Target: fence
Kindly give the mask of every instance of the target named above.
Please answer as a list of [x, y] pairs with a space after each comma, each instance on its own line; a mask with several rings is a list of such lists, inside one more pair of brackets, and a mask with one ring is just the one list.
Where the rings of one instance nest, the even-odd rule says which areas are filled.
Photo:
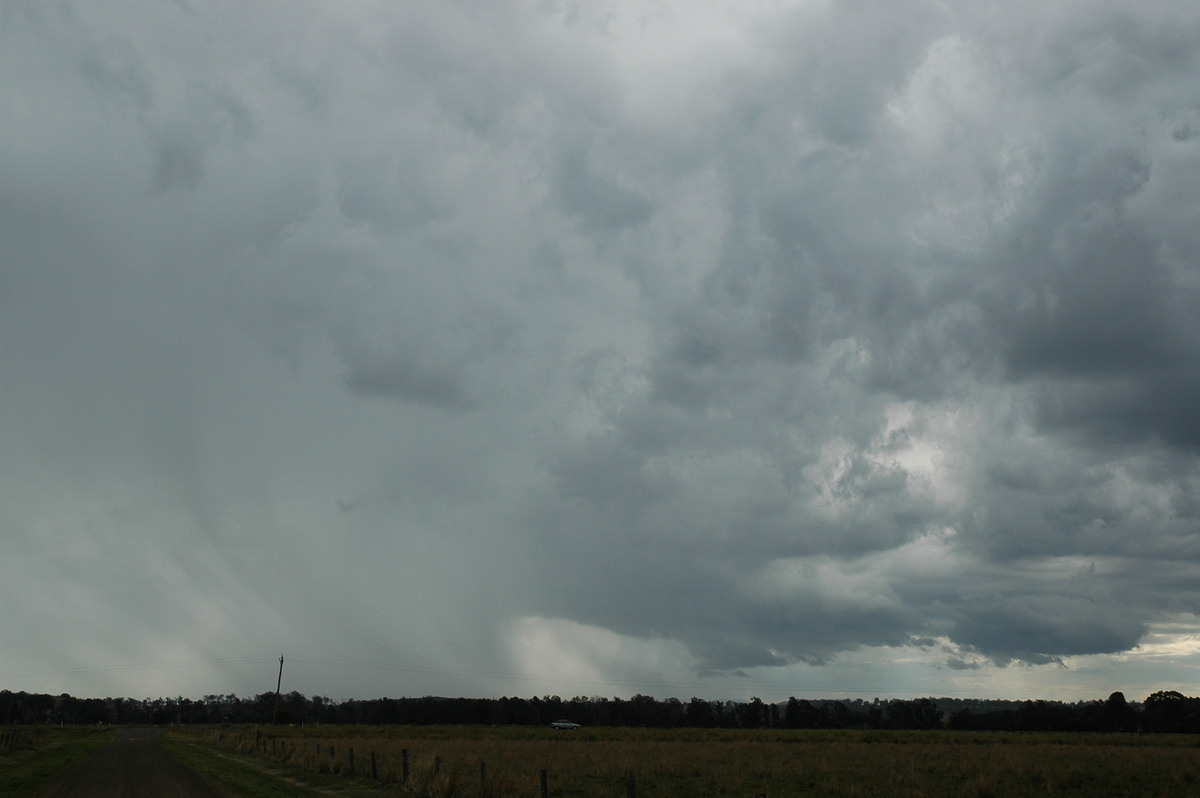
[[264, 731], [216, 730], [205, 733], [203, 740], [208, 744], [243, 754], [254, 754], [312, 771], [380, 781], [399, 785], [420, 796], [479, 796], [483, 798], [501, 798], [510, 794], [549, 797], [549, 775], [545, 769], [538, 771], [535, 777], [517, 778], [481, 762], [471, 765], [434, 755], [418, 754], [407, 748], [394, 752], [356, 749], [335, 738], [319, 739], [295, 738]]
[[[364, 749], [348, 745], [346, 739], [295, 737], [273, 731], [224, 729], [207, 731], [202, 737], [203, 742], [226, 750], [270, 758], [275, 761], [312, 771], [399, 785], [406, 791], [431, 798], [507, 798], [514, 796], [533, 798], [553, 798], [554, 774], [545, 768], [519, 773], [489, 766], [486, 761], [465, 762], [403, 748], [397, 751]], [[629, 776], [622, 785], [616, 784], [611, 794], [627, 798], [638, 798], [637, 780]], [[766, 793], [757, 793], [754, 798], [767, 798]]]
[[0, 732], [0, 751], [14, 750], [29, 747], [32, 743], [32, 737], [29, 731], [21, 730]]

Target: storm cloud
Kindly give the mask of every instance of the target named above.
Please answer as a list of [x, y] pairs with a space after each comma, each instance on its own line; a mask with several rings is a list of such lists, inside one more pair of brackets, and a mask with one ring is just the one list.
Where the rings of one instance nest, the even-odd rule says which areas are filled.
[[1200, 601], [1200, 243], [1194, 222], [1200, 197], [1200, 19], [1188, 3], [571, 3], [130, 3], [9, 5], [0, 11], [0, 534], [0, 673], [11, 688], [96, 693], [262, 692], [279, 652], [299, 661], [295, 689], [328, 695], [673, 692], [730, 694], [974, 692], [1173, 689], [1195, 665]]

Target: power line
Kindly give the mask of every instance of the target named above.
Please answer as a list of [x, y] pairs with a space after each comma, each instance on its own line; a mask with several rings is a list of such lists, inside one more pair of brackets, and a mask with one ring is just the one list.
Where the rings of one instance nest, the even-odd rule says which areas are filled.
[[20, 669], [0, 671], [0, 678], [13, 678], [49, 675], [80, 675], [182, 669], [264, 663], [273, 660], [273, 657], [254, 657], [222, 658], [217, 659], [168, 661], [149, 663], [130, 663], [99, 666], [63, 666]]
[[[911, 687], [899, 688], [891, 686], [865, 685], [816, 686], [741, 682], [735, 674], [725, 674], [705, 680], [694, 673], [681, 673], [678, 679], [660, 676], [654, 678], [578, 677], [476, 668], [456, 668], [305, 655], [292, 655], [293, 663], [342, 669], [347, 668], [511, 681], [540, 684], [562, 684], [582, 686], [601, 686], [678, 691], [705, 691], [719, 687], [723, 691], [750, 692], [798, 695], [857, 695], [866, 696], [911, 695], [918, 692]], [[281, 684], [283, 657], [245, 656], [222, 658], [117, 664], [98, 666], [64, 666], [19, 669], [0, 671], [0, 678], [7, 679], [56, 675], [60, 676], [162, 671], [263, 664], [267, 662], [280, 662], [277, 694]], [[993, 687], [966, 687], [959, 689], [940, 688], [937, 695], [947, 697], [964, 696], [975, 697], [985, 692], [997, 696], [1014, 693], [1029, 694], [1030, 686]], [[1051, 688], [1056, 693], [1092, 694], [1096, 689], [1085, 685], [1072, 686], [1056, 685]], [[1123, 685], [1123, 691], [1154, 690], [1162, 685]]]
[[[537, 683], [654, 688], [674, 690], [710, 690], [719, 685], [721, 689], [742, 692], [786, 693], [794, 695], [843, 695], [847, 694], [879, 696], [916, 694], [920, 691], [910, 687], [903, 688], [873, 685], [810, 686], [748, 682], [740, 683], [735, 675], [723, 674], [708, 681], [697, 681], [695, 673], [681, 674], [681, 679], [657, 678], [619, 678], [573, 677], [491, 670], [426, 666], [398, 663], [298, 655], [292, 655], [293, 662], [336, 667], [510, 680]], [[982, 693], [979, 687], [967, 687], [959, 689], [941, 688], [937, 694], [945, 697], [966, 696], [973, 697]], [[1029, 686], [993, 687], [986, 691], [994, 696], [1009, 693], [1029, 694]], [[1054, 692], [1090, 695], [1096, 690], [1085, 685], [1075, 686], [1054, 686]], [[1128, 689], [1157, 689], [1157, 686], [1129, 685]]]

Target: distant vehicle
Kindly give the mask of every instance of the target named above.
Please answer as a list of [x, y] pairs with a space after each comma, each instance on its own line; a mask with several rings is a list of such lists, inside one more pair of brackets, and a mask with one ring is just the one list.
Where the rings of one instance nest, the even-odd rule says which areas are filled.
[[557, 720], [550, 723], [551, 727], [558, 730], [572, 730], [581, 728], [580, 724], [567, 720]]

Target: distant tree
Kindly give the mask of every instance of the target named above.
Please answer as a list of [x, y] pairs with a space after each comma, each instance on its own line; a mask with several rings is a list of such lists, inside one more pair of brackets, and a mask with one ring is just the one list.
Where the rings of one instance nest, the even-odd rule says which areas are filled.
[[962, 707], [949, 715], [946, 722], [947, 728], [952, 730], [961, 731], [974, 729], [974, 717], [970, 707]]
[[687, 725], [691, 727], [704, 728], [709, 728], [717, 725], [717, 714], [711, 702], [694, 696], [685, 707], [685, 716]]
[[798, 719], [799, 715], [799, 701], [792, 695], [785, 704], [784, 719], [784, 726], [787, 728], [799, 728], [800, 726]]
[[758, 697], [752, 697], [750, 701], [738, 707], [738, 726], [742, 728], [764, 728], [768, 726], [769, 717], [763, 701]]
[[1077, 707], [1059, 702], [1040, 700], [1030, 700], [1022, 702], [1018, 713], [1016, 728], [1027, 731], [1079, 731], [1088, 729], [1086, 719]]
[[6, 689], [0, 691], [0, 723], [6, 724], [10, 724], [19, 722], [16, 714], [19, 700], [17, 695]]
[[564, 703], [562, 698], [557, 695], [547, 695], [542, 698], [541, 703], [541, 722], [548, 723], [554, 720], [561, 718], [564, 713]]
[[671, 697], [662, 702], [661, 719], [665, 727], [672, 728], [683, 726], [685, 719], [685, 710], [681, 701], [675, 697]]
[[628, 716], [632, 725], [654, 727], [660, 726], [662, 720], [661, 705], [654, 697], [642, 694], [636, 694], [628, 701]]
[[1135, 731], [1138, 726], [1138, 719], [1136, 711], [1128, 704], [1123, 693], [1118, 691], [1112, 693], [1105, 702], [1100, 713], [1101, 730], [1108, 731], [1124, 732]]
[[591, 699], [591, 709], [592, 715], [591, 722], [597, 725], [610, 725], [612, 721], [611, 702], [607, 697], [601, 696], [596, 696]]
[[1200, 733], [1200, 698], [1189, 698], [1174, 690], [1155, 692], [1146, 698], [1143, 705], [1143, 716], [1145, 728], [1153, 732]]
[[47, 694], [22, 694], [26, 696], [23, 702], [23, 717], [21, 722], [27, 724], [50, 723], [54, 722], [55, 697]]
[[272, 691], [259, 694], [254, 698], [253, 702], [254, 720], [259, 722], [270, 723], [273, 719], [273, 714], [275, 707], [275, 693]]
[[825, 701], [820, 704], [820, 726], [831, 728], [847, 728], [865, 725], [865, 719], [861, 714], [856, 718], [855, 712], [844, 701]]
[[845, 713], [845, 705], [840, 702], [822, 702], [818, 706], [807, 700], [798, 700], [794, 697], [790, 697], [784, 709], [783, 724], [788, 728], [806, 729], [838, 727], [840, 724], [835, 712], [835, 707]]
[[942, 719], [940, 711], [932, 700], [928, 698], [920, 698], [911, 700], [891, 700], [886, 706], [886, 714], [884, 722], [887, 728], [898, 729], [923, 730], [942, 728]]

